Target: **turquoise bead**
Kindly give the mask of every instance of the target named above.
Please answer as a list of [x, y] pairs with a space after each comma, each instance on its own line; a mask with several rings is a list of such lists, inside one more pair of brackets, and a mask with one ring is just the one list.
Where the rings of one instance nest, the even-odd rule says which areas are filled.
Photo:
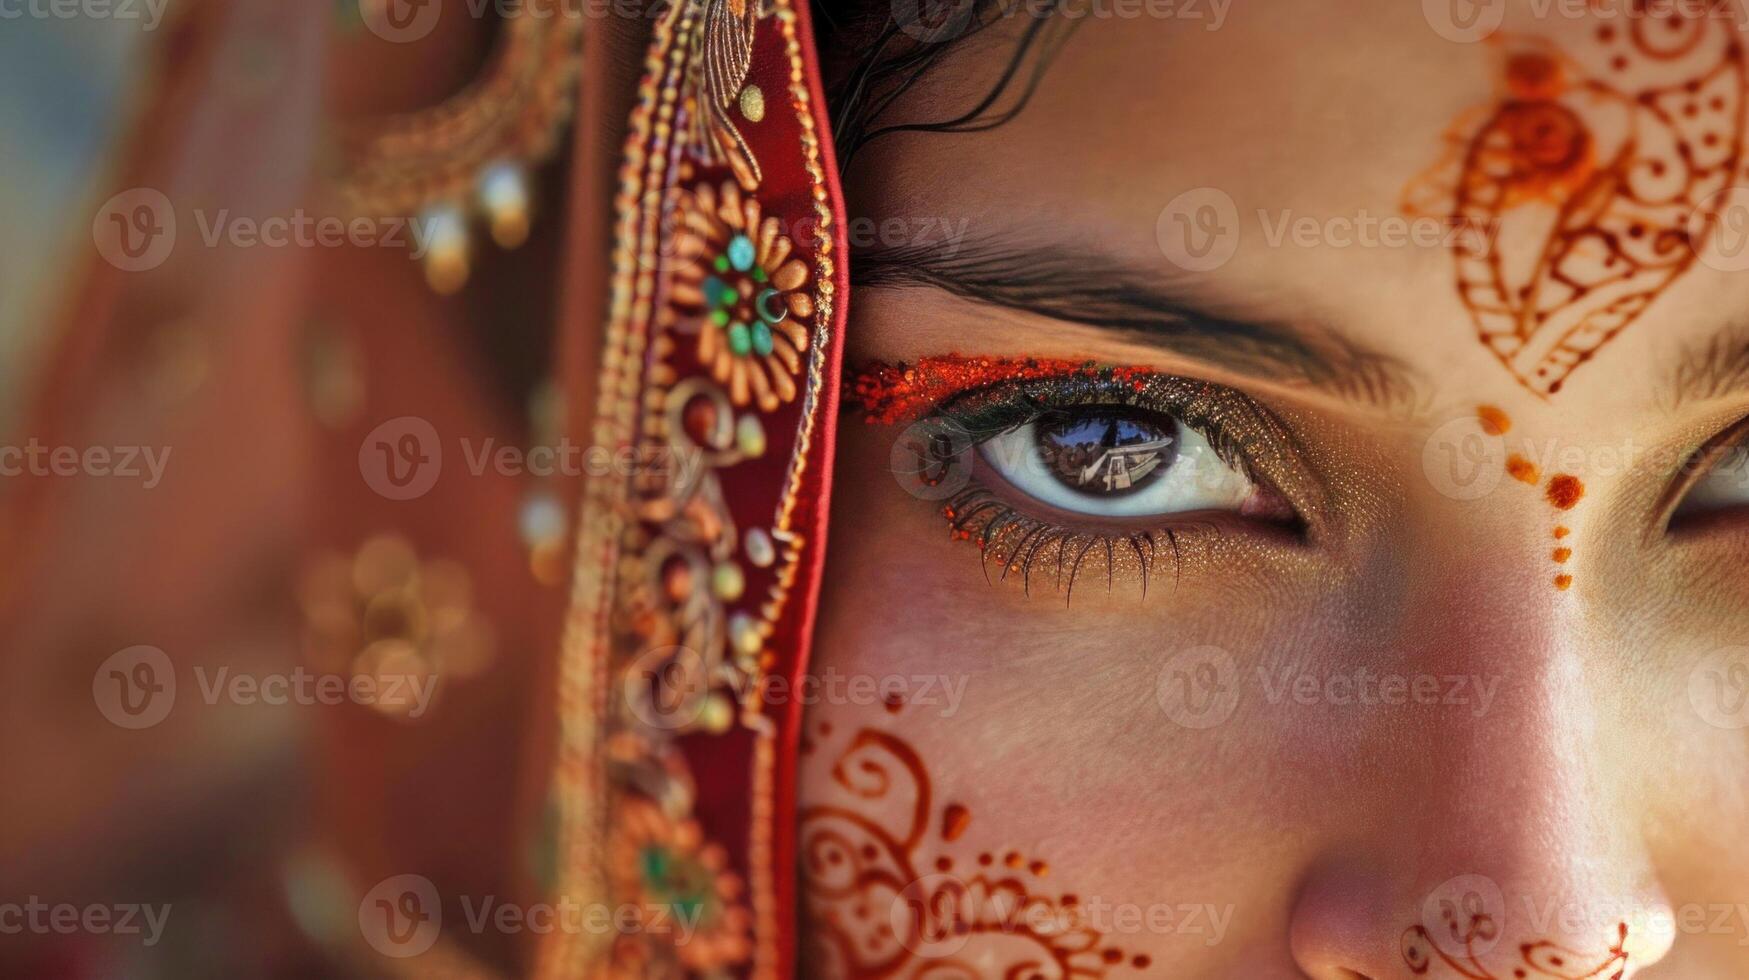
[[776, 289], [766, 289], [759, 294], [755, 302], [755, 308], [761, 318], [766, 322], [772, 324], [780, 323], [787, 318], [788, 310], [781, 302], [782, 294]]
[[773, 351], [773, 336], [769, 326], [763, 321], [754, 323], [751, 329], [751, 341], [753, 350], [762, 356], [770, 356]]
[[727, 305], [723, 298], [727, 288], [721, 280], [714, 276], [709, 276], [704, 280], [702, 292], [707, 302], [713, 305]]
[[748, 326], [743, 323], [736, 322], [728, 327], [728, 340], [731, 351], [738, 356], [745, 356], [749, 354], [752, 348], [752, 340]]
[[755, 259], [754, 245], [746, 235], [736, 235], [731, 240], [728, 246], [727, 255], [729, 261], [736, 270], [746, 272], [752, 267]]

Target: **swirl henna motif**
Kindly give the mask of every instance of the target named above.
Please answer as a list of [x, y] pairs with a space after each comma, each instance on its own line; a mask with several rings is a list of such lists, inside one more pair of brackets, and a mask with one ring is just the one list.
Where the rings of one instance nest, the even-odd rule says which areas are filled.
[[1460, 226], [1488, 233], [1453, 238], [1458, 293], [1482, 341], [1526, 388], [1545, 397], [1559, 392], [1567, 376], [1627, 327], [1691, 266], [1719, 216], [1707, 202], [1730, 186], [1743, 154], [1746, 74], [1741, 46], [1719, 0], [1704, 7], [1633, 0], [1633, 17], [1599, 19], [1585, 42], [1565, 52], [1540, 39], [1502, 35], [1493, 39], [1502, 54], [1501, 87], [1493, 103], [1465, 114], [1448, 132], [1445, 158], [1405, 188], [1402, 207], [1411, 214], [1443, 213]]
[[1461, 920], [1456, 912], [1448, 906], [1442, 915], [1452, 948], [1462, 948], [1462, 953], [1451, 953], [1436, 943], [1425, 927], [1418, 924], [1405, 931], [1401, 938], [1402, 958], [1415, 976], [1427, 975], [1435, 962], [1442, 962], [1459, 976], [1476, 980], [1528, 980], [1533, 977], [1548, 980], [1621, 980], [1626, 974], [1629, 956], [1625, 948], [1629, 930], [1626, 922], [1618, 924], [1616, 942], [1599, 958], [1567, 949], [1547, 940], [1525, 943], [1519, 946], [1520, 962], [1504, 974], [1495, 972], [1482, 962], [1483, 952], [1476, 949], [1479, 943], [1491, 944], [1499, 935], [1498, 926], [1491, 915], [1474, 908], [1465, 908], [1466, 918]]
[[[978, 853], [965, 873], [956, 872], [951, 846], [965, 835], [973, 820], [970, 809], [955, 803], [937, 807], [925, 763], [907, 742], [884, 732], [862, 728], [830, 763], [830, 779], [847, 804], [809, 806], [800, 811], [800, 860], [808, 928], [800, 963], [806, 976], [844, 979], [965, 980], [998, 976], [1010, 980], [1064, 980], [1105, 977], [1124, 964], [1139, 970], [1151, 965], [1146, 955], [1127, 956], [1092, 925], [1073, 894], [1053, 897], [1039, 893], [1050, 867], [1017, 854]], [[814, 756], [833, 734], [829, 723], [817, 726], [802, 747], [803, 755]], [[920, 865], [929, 854], [936, 855], [925, 872]]]

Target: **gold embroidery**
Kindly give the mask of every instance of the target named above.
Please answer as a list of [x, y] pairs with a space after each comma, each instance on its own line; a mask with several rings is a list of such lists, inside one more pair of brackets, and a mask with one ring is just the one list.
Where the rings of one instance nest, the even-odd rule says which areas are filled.
[[[540, 976], [684, 976], [751, 963], [754, 977], [776, 976], [780, 922], [772, 876], [776, 735], [756, 694], [776, 656], [765, 646], [785, 610], [804, 543], [792, 523], [823, 391], [834, 274], [828, 236], [792, 242], [756, 199], [761, 167], [727, 113], [747, 87], [755, 41], [768, 16], [780, 27], [790, 78], [788, 111], [795, 112], [817, 228], [829, 230], [832, 214], [795, 24], [788, 0], [761, 5], [739, 0], [693, 0], [672, 8], [656, 26], [622, 172], [604, 372], [593, 442], [666, 462], [622, 480], [593, 480], [584, 493], [573, 599], [560, 668], [561, 748], [554, 789], [559, 823], [557, 894], [619, 900], [641, 887], [625, 871], [636, 840], [658, 826], [686, 837], [696, 793], [677, 740], [731, 732], [751, 743], [747, 854], [753, 947], [724, 940], [681, 951], [655, 937], [550, 936], [537, 967]], [[727, 507], [723, 482], [756, 460], [767, 470], [781, 461], [781, 492], [773, 491], [770, 527], [738, 529], [735, 516], [759, 511]], [[799, 421], [773, 446], [759, 416], [796, 402]], [[738, 888], [718, 889], [725, 922], [737, 922]]]

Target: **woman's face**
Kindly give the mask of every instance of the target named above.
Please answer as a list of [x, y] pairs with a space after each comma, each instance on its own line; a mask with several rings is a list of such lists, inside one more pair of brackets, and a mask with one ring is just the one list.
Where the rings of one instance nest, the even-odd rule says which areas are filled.
[[[1215, 5], [1101, 3], [1061, 48], [1027, 109], [987, 132], [898, 134], [872, 141], [846, 173], [857, 256], [846, 374], [862, 378], [840, 434], [834, 520], [800, 777], [805, 963], [820, 976], [969, 976], [1390, 977], [1741, 977], [1749, 960], [1749, 687], [1748, 470], [1727, 450], [1749, 407], [1749, 256], [1743, 246], [1746, 84], [1736, 5], [1480, 4]], [[1015, 57], [1030, 17], [1022, 13], [958, 47], [924, 94], [896, 106], [891, 122], [948, 118], [977, 101]]]

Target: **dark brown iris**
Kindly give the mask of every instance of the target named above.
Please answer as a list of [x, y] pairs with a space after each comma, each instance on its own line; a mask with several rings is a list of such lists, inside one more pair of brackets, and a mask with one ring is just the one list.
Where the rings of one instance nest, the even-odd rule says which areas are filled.
[[1068, 487], [1083, 493], [1112, 497], [1134, 493], [1160, 480], [1173, 464], [1178, 447], [1177, 424], [1171, 417], [1131, 408], [1095, 406], [1039, 420], [1035, 428], [1036, 445], [1047, 471]]

